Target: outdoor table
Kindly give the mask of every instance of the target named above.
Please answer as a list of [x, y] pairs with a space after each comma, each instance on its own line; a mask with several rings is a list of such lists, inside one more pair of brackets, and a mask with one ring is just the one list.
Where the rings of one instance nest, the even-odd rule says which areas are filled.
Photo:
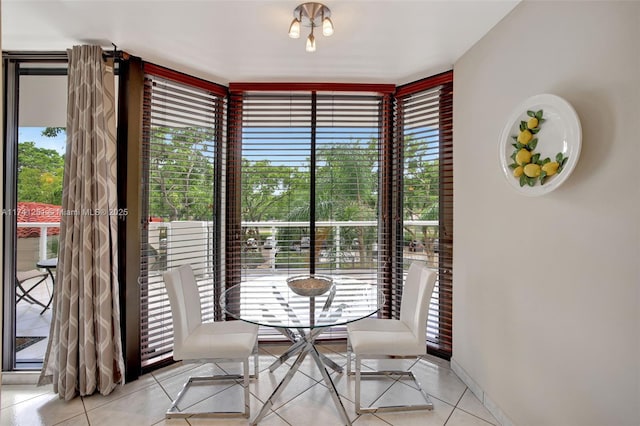
[[[52, 270], [57, 268], [58, 258], [43, 259], [37, 262], [36, 267], [46, 269], [51, 279], [52, 285], [52, 290], [55, 285], [55, 280], [53, 275]], [[44, 313], [50, 306], [52, 302], [53, 298], [53, 289], [48, 302], [41, 313]]]

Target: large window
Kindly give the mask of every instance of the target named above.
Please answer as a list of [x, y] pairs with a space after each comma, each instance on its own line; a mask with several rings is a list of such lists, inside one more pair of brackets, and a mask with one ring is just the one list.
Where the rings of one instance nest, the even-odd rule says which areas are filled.
[[[205, 320], [223, 320], [217, 301], [223, 290], [239, 282], [264, 277], [285, 277], [307, 273], [347, 275], [379, 283], [387, 298], [380, 316], [398, 317], [404, 276], [411, 261], [420, 261], [439, 271], [439, 280], [431, 301], [426, 340], [431, 350], [446, 357], [451, 355], [452, 158], [451, 153], [451, 74], [398, 88], [391, 86], [307, 87], [295, 86], [291, 91], [277, 85], [231, 85], [227, 140], [225, 132], [225, 96], [147, 72], [145, 87], [145, 118], [143, 203], [147, 208], [142, 236], [141, 296], [143, 365], [168, 357], [172, 349], [171, 314], [161, 275], [163, 271], [183, 263], [191, 263], [198, 277]], [[344, 329], [335, 329], [323, 337], [344, 337]], [[278, 334], [270, 329], [263, 329], [262, 338]]]
[[226, 285], [267, 275], [288, 276], [309, 272], [331, 275], [351, 275], [381, 284], [388, 302], [380, 315], [398, 317], [405, 273], [411, 261], [419, 261], [438, 271], [438, 282], [430, 304], [426, 338], [432, 351], [446, 357], [451, 355], [452, 262], [452, 73], [445, 74], [398, 88], [393, 112], [388, 92], [305, 90], [298, 85], [294, 91], [255, 90], [258, 85], [251, 87], [231, 86], [232, 98], [228, 204], [233, 207], [229, 212], [228, 225]]
[[171, 312], [162, 275], [167, 270], [185, 264], [191, 264], [197, 278], [200, 291], [204, 321], [212, 321], [218, 305], [214, 300], [215, 253], [216, 233], [215, 213], [217, 206], [214, 185], [217, 168], [217, 151], [224, 138], [226, 104], [224, 92], [220, 87], [202, 82], [178, 81], [163, 69], [145, 64], [145, 75], [143, 121], [143, 183], [142, 188], [143, 222], [140, 251], [141, 331], [141, 359], [143, 367], [171, 356], [173, 337]]
[[[129, 140], [128, 163], [141, 159], [141, 220], [135, 222], [135, 251], [140, 254], [139, 274], [124, 284], [140, 291], [140, 303], [134, 302], [141, 321], [129, 344], [140, 338], [140, 360], [143, 368], [171, 357], [172, 345], [171, 312], [162, 280], [163, 271], [188, 262], [198, 275], [205, 321], [224, 319], [217, 300], [225, 288], [256, 276], [288, 276], [311, 272], [332, 275], [350, 275], [380, 283], [387, 298], [381, 316], [396, 317], [399, 313], [404, 274], [410, 262], [421, 261], [438, 271], [438, 281], [430, 306], [426, 339], [430, 348], [446, 358], [451, 355], [453, 215], [452, 108], [452, 72], [403, 86], [354, 84], [232, 84], [227, 88], [145, 63], [142, 141]], [[22, 78], [41, 83], [43, 74], [55, 80], [67, 78], [59, 67], [24, 66], [5, 60], [7, 73], [5, 179], [10, 188], [5, 194], [5, 208], [17, 208], [18, 200], [35, 201], [56, 205], [55, 191], [39, 191], [51, 199], [29, 199], [33, 185], [25, 185], [27, 173], [18, 177], [18, 166], [30, 154], [46, 153], [57, 158], [50, 146], [32, 146], [26, 138], [22, 147], [18, 127], [26, 126], [24, 111], [45, 111], [28, 103], [23, 89], [19, 104], [17, 87]], [[4, 334], [5, 369], [12, 369], [20, 359], [16, 337], [15, 286], [5, 286], [5, 330], [15, 330]], [[5, 254], [5, 282], [13, 282], [16, 270], [22, 268], [15, 217], [5, 217]], [[54, 225], [49, 231], [39, 233], [37, 255], [34, 249], [26, 261], [56, 256]], [[119, 188], [123, 207], [134, 202], [124, 195], [139, 182], [125, 174]], [[64, 133], [57, 121], [40, 120], [28, 125], [46, 128], [47, 135]], [[56, 183], [55, 161], [38, 178], [44, 179], [38, 190]], [[47, 277], [44, 298], [53, 280]], [[121, 133], [122, 146], [131, 134]], [[339, 330], [330, 336], [343, 336]]]
[[[405, 270], [411, 261], [421, 261], [438, 271], [438, 279], [430, 305], [427, 327], [427, 341], [433, 352], [449, 357], [452, 349], [452, 261], [453, 239], [453, 202], [452, 73], [449, 72], [399, 88], [396, 94], [396, 110], [395, 147], [397, 161], [402, 172], [395, 177], [395, 185], [401, 198], [402, 231], [397, 234], [397, 261], [402, 258], [402, 269]], [[398, 296], [401, 292], [401, 285], [396, 282], [394, 295]], [[393, 315], [400, 314], [396, 304]]]
[[382, 245], [389, 239], [380, 236], [382, 214], [380, 200], [380, 163], [388, 132], [384, 131], [390, 94], [364, 91], [337, 92], [302, 90], [290, 92], [262, 91], [235, 91], [233, 85], [229, 170], [229, 205], [238, 207], [228, 212], [231, 231], [227, 234], [237, 237], [227, 239], [227, 285], [264, 276], [288, 276], [310, 273], [357, 276], [374, 282], [383, 281], [380, 277], [385, 272]]

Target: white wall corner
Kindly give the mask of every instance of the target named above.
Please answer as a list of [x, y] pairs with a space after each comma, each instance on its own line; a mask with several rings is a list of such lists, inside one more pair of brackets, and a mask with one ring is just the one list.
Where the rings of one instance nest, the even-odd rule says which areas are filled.
[[484, 391], [478, 384], [460, 365], [453, 356], [450, 362], [451, 368], [456, 374], [490, 413], [491, 413], [501, 426], [515, 426], [515, 423], [509, 419], [509, 418], [502, 410]]
[[467, 386], [478, 399], [484, 404], [484, 393], [482, 389], [460, 365], [454, 357], [452, 357], [450, 362], [451, 368], [457, 375]]

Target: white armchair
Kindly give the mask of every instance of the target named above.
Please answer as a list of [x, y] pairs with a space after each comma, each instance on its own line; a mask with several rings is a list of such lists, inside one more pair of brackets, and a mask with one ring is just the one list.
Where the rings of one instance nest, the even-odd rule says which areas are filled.
[[[207, 417], [249, 417], [249, 356], [254, 355], [254, 377], [258, 376], [258, 361], [257, 344], [258, 326], [240, 321], [225, 321], [209, 323], [202, 323], [200, 298], [194, 273], [189, 265], [184, 265], [164, 273], [164, 280], [172, 310], [174, 341], [173, 359], [188, 362], [206, 363], [213, 362], [243, 362], [243, 375], [219, 375], [203, 377], [190, 377], [166, 413], [166, 418]], [[179, 409], [177, 405], [193, 382], [221, 381], [222, 380], [243, 380], [244, 394], [244, 411], [204, 412], [186, 412]]]
[[[356, 414], [380, 411], [397, 411], [423, 409], [433, 409], [433, 404], [411, 371], [381, 371], [361, 372], [361, 364], [363, 359], [385, 358], [389, 356], [418, 356], [426, 354], [426, 325], [429, 303], [436, 282], [436, 273], [425, 266], [414, 262], [410, 266], [405, 282], [402, 295], [400, 316], [400, 320], [368, 318], [348, 324], [347, 372], [351, 375], [351, 352], [355, 353], [355, 398]], [[361, 407], [360, 393], [361, 381], [362, 376], [380, 376], [382, 375], [400, 375], [409, 376], [417, 385], [425, 400], [425, 404], [397, 406]]]

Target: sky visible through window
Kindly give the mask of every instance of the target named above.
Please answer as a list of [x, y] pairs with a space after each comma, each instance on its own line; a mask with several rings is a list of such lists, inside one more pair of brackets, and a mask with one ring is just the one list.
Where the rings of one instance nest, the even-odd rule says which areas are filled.
[[66, 142], [66, 134], [64, 133], [54, 137], [47, 137], [42, 135], [42, 132], [46, 127], [20, 127], [18, 130], [18, 142], [20, 143], [29, 141], [34, 142], [36, 147], [56, 150], [59, 154], [64, 155]]
[[[272, 165], [282, 165], [295, 166], [308, 165], [310, 153], [311, 129], [307, 127], [286, 128], [270, 127], [243, 127], [243, 156], [251, 160], [268, 159]], [[330, 127], [318, 127], [316, 138], [317, 149], [322, 150], [332, 145], [351, 144], [366, 145], [372, 140], [376, 140], [378, 136], [378, 128], [341, 128], [334, 133]]]

